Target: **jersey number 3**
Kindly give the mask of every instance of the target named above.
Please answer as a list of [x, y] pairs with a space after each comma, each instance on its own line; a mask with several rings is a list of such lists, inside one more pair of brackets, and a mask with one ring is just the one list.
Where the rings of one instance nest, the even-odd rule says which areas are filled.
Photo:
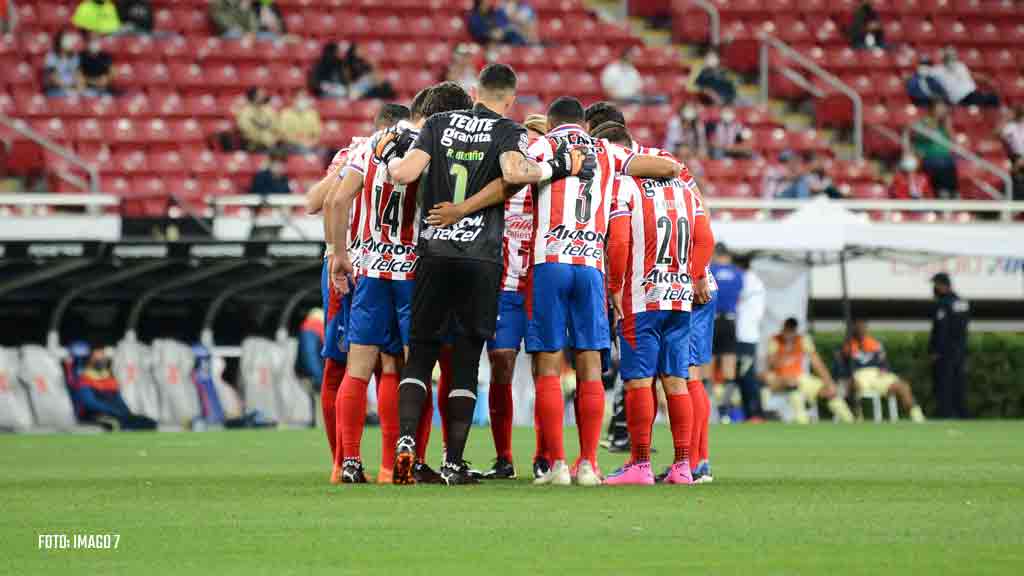
[[576, 218], [579, 223], [584, 224], [590, 221], [593, 209], [593, 197], [591, 193], [593, 184], [593, 180], [588, 180], [580, 190], [576, 200], [575, 211]]

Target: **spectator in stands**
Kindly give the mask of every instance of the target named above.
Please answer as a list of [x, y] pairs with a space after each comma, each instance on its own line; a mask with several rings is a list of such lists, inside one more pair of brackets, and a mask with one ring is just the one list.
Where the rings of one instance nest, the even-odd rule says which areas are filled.
[[[772, 337], [768, 347], [768, 369], [764, 374], [762, 379], [772, 392], [787, 394], [797, 423], [804, 424], [809, 422], [806, 406], [807, 401], [815, 402], [819, 399], [825, 399], [831, 411], [843, 422], [850, 422], [854, 420], [853, 415], [845, 401], [839, 396], [837, 387], [817, 352], [812, 337], [798, 333], [798, 321], [794, 318], [785, 319], [782, 332]], [[805, 366], [809, 362], [814, 374], [808, 373]]]
[[807, 152], [805, 155], [805, 172], [804, 177], [811, 197], [824, 195], [831, 199], [839, 199], [843, 198], [843, 194], [835, 185], [828, 173], [823, 159], [817, 158], [813, 152]]
[[256, 87], [248, 89], [246, 102], [239, 108], [236, 118], [238, 128], [247, 149], [254, 151], [267, 151], [276, 146], [279, 137], [278, 114], [270, 104], [270, 98], [261, 88]]
[[691, 91], [700, 93], [703, 99], [716, 106], [732, 105], [735, 101], [737, 92], [735, 83], [720, 62], [719, 54], [712, 50], [706, 55], [702, 65], [692, 70], [689, 84]]
[[890, 188], [890, 196], [894, 199], [901, 200], [934, 199], [935, 195], [927, 175], [919, 171], [919, 159], [911, 153], [906, 153], [901, 160], [898, 172], [893, 176]]
[[514, 26], [508, 15], [502, 7], [497, 5], [495, 0], [474, 0], [474, 4], [468, 15], [467, 22], [469, 33], [476, 42], [485, 45], [492, 43], [522, 45], [527, 41]]
[[72, 17], [72, 23], [77, 27], [86, 31], [103, 35], [112, 34], [120, 30], [121, 24], [117, 8], [113, 0], [83, 0], [76, 9]]
[[476, 88], [478, 74], [482, 66], [478, 58], [480, 51], [478, 44], [460, 43], [453, 52], [452, 59], [441, 78], [442, 81], [451, 81], [460, 85], [468, 92]]
[[891, 372], [883, 344], [868, 334], [866, 322], [862, 319], [855, 319], [851, 333], [840, 351], [840, 366], [845, 374], [850, 374], [856, 392], [859, 396], [869, 392], [885, 396], [895, 395], [914, 422], [924, 422], [925, 418], [921, 409], [914, 398], [910, 384]]
[[79, 56], [77, 51], [82, 38], [75, 32], [63, 30], [55, 34], [52, 50], [46, 55], [44, 63], [44, 90], [48, 96], [62, 96], [74, 94], [80, 91], [83, 85]]
[[871, 0], [863, 0], [853, 14], [850, 30], [850, 38], [852, 46], [857, 49], [885, 48], [884, 31], [880, 17]]
[[260, 35], [275, 37], [286, 34], [286, 29], [283, 17], [279, 9], [274, 2], [274, 0], [259, 0], [255, 10], [258, 18], [259, 26], [258, 31]]
[[395, 92], [390, 83], [385, 80], [379, 80], [371, 64], [361, 56], [358, 45], [352, 42], [341, 61], [341, 74], [347, 89], [347, 94], [350, 99], [377, 98], [386, 99], [395, 97]]
[[696, 151], [683, 143], [675, 149], [675, 155], [678, 160], [684, 164], [694, 178], [698, 180], [698, 185], [700, 185], [700, 181], [704, 176], [705, 172], [702, 161], [702, 156], [698, 155]]
[[[951, 198], [956, 196], [958, 192], [958, 173], [956, 161], [952, 151], [946, 144], [914, 131], [912, 137], [912, 141], [915, 154], [922, 159], [922, 166], [924, 171], [928, 176], [932, 188], [939, 198]], [[937, 133], [945, 140], [950, 140], [953, 133], [951, 118], [948, 106], [938, 102], [932, 109], [932, 113], [920, 120], [916, 125]]]
[[105, 348], [94, 348], [86, 364], [75, 380], [73, 387], [73, 397], [82, 420], [101, 424], [110, 429], [139, 430], [149, 430], [156, 429], [157, 423], [148, 417], [132, 413], [120, 393], [119, 384], [112, 373], [110, 355]]
[[787, 150], [780, 154], [780, 159], [783, 163], [784, 170], [782, 183], [775, 197], [785, 199], [806, 199], [810, 198], [811, 194], [808, 175], [804, 164], [799, 156], [791, 151]]
[[154, 15], [150, 0], [119, 0], [117, 4], [118, 11], [122, 24], [122, 30], [143, 34], [148, 34], [153, 31], [154, 23]]
[[83, 78], [85, 95], [98, 96], [112, 93], [111, 82], [112, 58], [110, 54], [102, 49], [99, 36], [94, 34], [90, 38], [86, 49], [79, 54], [81, 73]]
[[341, 61], [339, 55], [339, 45], [333, 42], [329, 42], [324, 45], [320, 59], [315, 63], [309, 77], [310, 91], [318, 98], [330, 97], [335, 98], [342, 98], [347, 96], [347, 88], [342, 74]]
[[275, 150], [270, 153], [266, 162], [262, 169], [254, 174], [250, 187], [249, 193], [256, 195], [291, 194], [289, 179], [286, 170], [287, 155], [282, 151]]
[[17, 22], [17, 12], [8, 0], [0, 0], [0, 34], [5, 34], [11, 32], [16, 28]]
[[750, 144], [751, 131], [736, 118], [735, 110], [731, 106], [727, 106], [722, 109], [719, 119], [708, 126], [708, 145], [710, 156], [715, 159], [728, 158], [749, 158], [753, 156], [753, 151]]
[[210, 4], [210, 16], [215, 29], [219, 35], [227, 37], [241, 37], [259, 32], [261, 26], [260, 17], [253, 7], [252, 0], [213, 0]]
[[601, 73], [601, 82], [604, 92], [612, 99], [618, 102], [637, 102], [643, 98], [643, 79], [639, 72], [634, 65], [632, 59], [632, 48], [627, 48], [622, 51], [619, 58], [607, 64]]
[[981, 74], [973, 74], [964, 62], [959, 60], [955, 48], [947, 47], [943, 53], [943, 62], [941, 66], [935, 68], [934, 74], [943, 88], [950, 104], [968, 106], [995, 107], [999, 106], [999, 97], [991, 91], [983, 91], [979, 88], [975, 78], [987, 84], [993, 84], [991, 79]]
[[707, 125], [701, 116], [701, 107], [699, 101], [688, 101], [680, 107], [677, 113], [670, 118], [667, 129], [664, 149], [670, 151], [677, 150], [680, 146], [684, 146], [698, 156], [703, 158], [708, 154]]
[[510, 22], [512, 27], [527, 43], [534, 44], [538, 42], [539, 38], [537, 22], [537, 16], [535, 11], [529, 2], [521, 0], [506, 0], [503, 4], [503, 9], [507, 16]]
[[1018, 104], [1014, 114], [999, 130], [999, 136], [1002, 141], [1011, 164], [1010, 170], [1013, 181], [1013, 196], [1015, 200], [1024, 200], [1024, 104]]
[[931, 58], [923, 55], [914, 73], [908, 80], [906, 86], [906, 92], [914, 105], [924, 107], [930, 106], [935, 102], [944, 102], [948, 100], [948, 96], [941, 82], [935, 74], [935, 69], [932, 65]]
[[315, 152], [319, 144], [322, 129], [321, 120], [318, 110], [313, 106], [313, 101], [308, 92], [304, 90], [298, 93], [291, 105], [282, 111], [280, 119], [280, 129], [282, 139], [289, 151], [296, 153], [310, 153]]

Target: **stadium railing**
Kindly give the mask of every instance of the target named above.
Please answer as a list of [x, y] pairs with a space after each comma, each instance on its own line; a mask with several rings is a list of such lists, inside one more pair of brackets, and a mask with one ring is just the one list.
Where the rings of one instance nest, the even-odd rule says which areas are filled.
[[[1005, 192], [1001, 193], [997, 190], [989, 189], [988, 193], [996, 200], [1005, 200], [1009, 205], [1013, 197], [1013, 179], [1009, 173], [979, 156], [965, 147], [949, 139], [939, 132], [918, 124], [910, 125], [905, 135], [904, 147], [909, 148], [909, 138], [910, 132], [915, 132], [953, 151], [959, 156], [975, 165], [981, 169], [998, 177], [1003, 183]], [[1009, 219], [1009, 212], [1003, 218]]]
[[703, 10], [708, 14], [709, 22], [709, 42], [712, 47], [720, 47], [720, 15], [716, 6], [708, 0], [689, 0], [690, 3], [697, 6]]
[[[769, 75], [776, 67], [780, 74], [792, 76], [792, 70], [785, 64], [792, 62], [798, 65], [849, 98], [853, 107], [853, 132], [854, 160], [863, 160], [863, 103], [859, 94], [850, 86], [818, 65], [813, 61], [777, 38], [764, 33], [760, 36], [759, 71], [760, 104], [767, 105], [769, 96]], [[776, 64], [771, 57], [773, 51], [781, 55]], [[810, 93], [816, 97], [823, 96], [819, 91], [814, 90]]]
[[81, 169], [87, 174], [87, 181], [72, 173], [62, 170], [54, 171], [55, 176], [86, 192], [99, 193], [99, 167], [84, 161], [71, 150], [54, 142], [32, 129], [22, 119], [16, 119], [0, 114], [0, 125], [9, 129], [37, 144], [44, 149], [60, 157], [69, 164]]

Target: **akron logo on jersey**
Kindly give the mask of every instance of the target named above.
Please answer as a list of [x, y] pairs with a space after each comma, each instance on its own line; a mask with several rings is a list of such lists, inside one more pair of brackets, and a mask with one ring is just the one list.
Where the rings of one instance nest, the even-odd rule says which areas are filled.
[[691, 287], [692, 282], [689, 274], [684, 272], [670, 272], [653, 268], [645, 274], [640, 286], [645, 290], [645, 301], [649, 302], [666, 301], [676, 301], [687, 302], [692, 301], [693, 295]]

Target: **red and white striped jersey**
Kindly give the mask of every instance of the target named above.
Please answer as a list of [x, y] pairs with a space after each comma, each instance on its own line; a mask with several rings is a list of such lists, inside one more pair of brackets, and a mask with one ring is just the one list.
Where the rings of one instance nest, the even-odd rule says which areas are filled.
[[623, 291], [623, 312], [627, 315], [660, 310], [691, 311], [693, 298], [692, 281], [688, 268], [695, 218], [705, 217], [694, 180], [681, 175], [673, 179], [664, 180], [623, 176], [618, 179], [614, 208], [609, 218], [630, 217], [630, 244]]
[[503, 249], [503, 274], [501, 282], [501, 291], [519, 291], [525, 289], [527, 273], [530, 263], [531, 244], [534, 225], [533, 197], [531, 187], [527, 186], [505, 201]]
[[585, 182], [573, 177], [533, 187], [534, 200], [533, 264], [552, 263], [564, 263], [594, 267], [604, 273], [604, 257], [608, 220], [616, 177], [625, 172], [635, 153], [605, 139], [593, 139], [579, 125], [563, 125], [550, 132], [543, 138], [539, 138], [529, 147], [529, 155], [537, 161], [551, 160], [560, 142], [567, 141], [570, 146], [589, 146], [596, 155], [597, 166], [593, 180]]
[[350, 164], [350, 169], [355, 170], [363, 176], [363, 187], [359, 194], [360, 209], [352, 211], [352, 226], [357, 228], [360, 247], [359, 253], [353, 261], [354, 268], [358, 265], [358, 275], [393, 280], [414, 280], [417, 261], [416, 246], [419, 234], [420, 222], [417, 200], [418, 180], [405, 185], [391, 182], [385, 166], [374, 158], [371, 147], [376, 138], [371, 138], [361, 145], [356, 162]]

